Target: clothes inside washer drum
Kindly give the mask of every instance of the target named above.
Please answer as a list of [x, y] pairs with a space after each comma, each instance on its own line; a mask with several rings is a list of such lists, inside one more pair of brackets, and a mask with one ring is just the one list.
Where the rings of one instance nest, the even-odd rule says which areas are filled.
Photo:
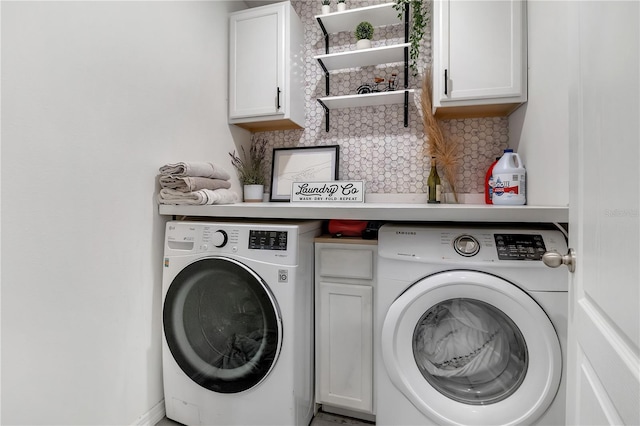
[[220, 365], [216, 365], [216, 366], [227, 369], [242, 367], [250, 363], [252, 367], [256, 364], [252, 359], [257, 355], [262, 345], [262, 341], [263, 335], [258, 330], [248, 335], [233, 335], [229, 337], [227, 344], [227, 349], [223, 357], [220, 358]]
[[509, 342], [506, 330], [493, 318], [488, 310], [466, 299], [454, 299], [439, 304], [431, 308], [423, 317], [414, 334], [414, 355], [420, 368], [433, 376], [464, 379], [472, 384], [479, 384], [493, 380], [503, 372], [509, 363]]

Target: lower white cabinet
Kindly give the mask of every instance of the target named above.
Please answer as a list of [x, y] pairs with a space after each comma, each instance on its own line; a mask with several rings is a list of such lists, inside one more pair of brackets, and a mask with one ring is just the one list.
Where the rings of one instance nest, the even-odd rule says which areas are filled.
[[373, 396], [373, 292], [375, 282], [375, 269], [377, 254], [376, 241], [372, 240], [323, 238], [319, 237], [315, 244], [315, 265], [316, 323], [315, 327], [316, 359], [316, 402], [323, 405], [325, 411], [332, 411], [331, 407], [355, 411], [355, 418], [360, 413], [374, 415]]

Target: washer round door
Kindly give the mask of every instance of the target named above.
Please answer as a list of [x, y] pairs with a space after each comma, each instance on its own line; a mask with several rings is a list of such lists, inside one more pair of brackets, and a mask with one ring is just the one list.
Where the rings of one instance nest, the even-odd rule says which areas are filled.
[[183, 269], [172, 282], [165, 297], [163, 312], [164, 333], [169, 349], [180, 368], [194, 381], [204, 388], [221, 393], [236, 393], [252, 388], [264, 380], [276, 363], [280, 350], [282, 338], [282, 322], [275, 299], [264, 280], [244, 264], [232, 259], [220, 257], [211, 257], [194, 262]]
[[381, 339], [384, 364], [393, 383], [423, 414], [439, 424], [482, 425], [529, 424], [542, 415], [552, 402], [558, 390], [562, 371], [561, 347], [555, 329], [544, 311], [530, 296], [508, 281], [489, 274], [472, 271], [448, 271], [429, 276], [415, 283], [393, 302], [384, 320]]

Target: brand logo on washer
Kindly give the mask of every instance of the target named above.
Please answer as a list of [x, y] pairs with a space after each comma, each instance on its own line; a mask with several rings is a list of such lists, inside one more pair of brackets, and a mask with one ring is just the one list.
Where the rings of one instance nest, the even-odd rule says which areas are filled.
[[418, 234], [414, 231], [396, 231], [396, 235], [416, 235]]
[[278, 282], [281, 283], [288, 283], [288, 270], [280, 269], [282, 270], [278, 270]]

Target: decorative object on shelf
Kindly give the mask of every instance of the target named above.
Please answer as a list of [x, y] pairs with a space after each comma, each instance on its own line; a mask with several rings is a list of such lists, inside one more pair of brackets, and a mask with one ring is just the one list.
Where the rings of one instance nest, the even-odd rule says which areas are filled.
[[240, 201], [237, 193], [230, 189], [231, 185], [229, 181], [231, 175], [218, 165], [211, 162], [179, 162], [166, 164], [159, 168], [160, 174], [159, 178], [160, 190], [156, 198], [160, 205], [197, 205], [232, 204]]
[[263, 202], [264, 185], [243, 185], [243, 196], [244, 202]]
[[264, 184], [266, 183], [266, 169], [265, 164], [267, 139], [257, 139], [251, 145], [248, 156], [243, 146], [241, 147], [242, 153], [242, 159], [237, 155], [235, 151], [229, 153], [232, 164], [238, 172], [240, 181], [244, 187], [244, 202], [259, 202], [263, 201]]
[[373, 37], [374, 32], [374, 28], [370, 22], [364, 21], [358, 24], [355, 30], [355, 36], [357, 41], [356, 48], [359, 49], [365, 49], [371, 47], [371, 40]]
[[377, 92], [381, 92], [392, 91], [396, 90], [396, 81], [395, 81], [397, 74], [393, 72], [386, 85], [384, 85], [385, 79], [378, 77], [374, 77], [374, 84], [367, 83], [360, 85], [357, 89], [357, 94], [364, 94]]
[[458, 203], [458, 196], [455, 185], [457, 173], [457, 169], [460, 158], [456, 144], [452, 140], [445, 138], [439, 124], [432, 111], [432, 81], [431, 68], [426, 68], [423, 78], [421, 98], [421, 107], [425, 132], [427, 133], [427, 145], [425, 154], [429, 157], [435, 157], [435, 161], [440, 165], [441, 169], [444, 173], [444, 179], [449, 186], [449, 190], [453, 195], [455, 202]]
[[292, 187], [291, 198], [291, 202], [328, 202], [351, 203], [364, 203], [364, 181], [322, 181], [320, 182], [294, 182]]
[[390, 78], [388, 79], [387, 90], [388, 91], [395, 91], [397, 87], [396, 79], [397, 77], [397, 73], [392, 73]]
[[331, 12], [330, 7], [330, 0], [322, 0], [322, 9], [321, 7], [322, 14], [328, 14]]
[[339, 146], [334, 144], [329, 146], [309, 147], [277, 148], [273, 150], [272, 175], [270, 201], [282, 201], [287, 202], [291, 200], [292, 187], [294, 182], [307, 182], [334, 181], [338, 179], [338, 166]]
[[406, 8], [410, 8], [411, 14], [411, 30], [409, 36], [409, 42], [411, 43], [410, 52], [410, 65], [414, 76], [418, 74], [417, 62], [420, 51], [420, 43], [425, 33], [425, 29], [429, 21], [428, 7], [426, 2], [422, 0], [396, 0], [394, 7], [398, 12], [398, 17], [403, 20]]
[[431, 156], [431, 167], [427, 182], [428, 192], [428, 203], [441, 203], [441, 181], [437, 171], [436, 158], [435, 156]]
[[345, 11], [346, 9], [346, 0], [337, 0], [337, 11], [340, 12]]

